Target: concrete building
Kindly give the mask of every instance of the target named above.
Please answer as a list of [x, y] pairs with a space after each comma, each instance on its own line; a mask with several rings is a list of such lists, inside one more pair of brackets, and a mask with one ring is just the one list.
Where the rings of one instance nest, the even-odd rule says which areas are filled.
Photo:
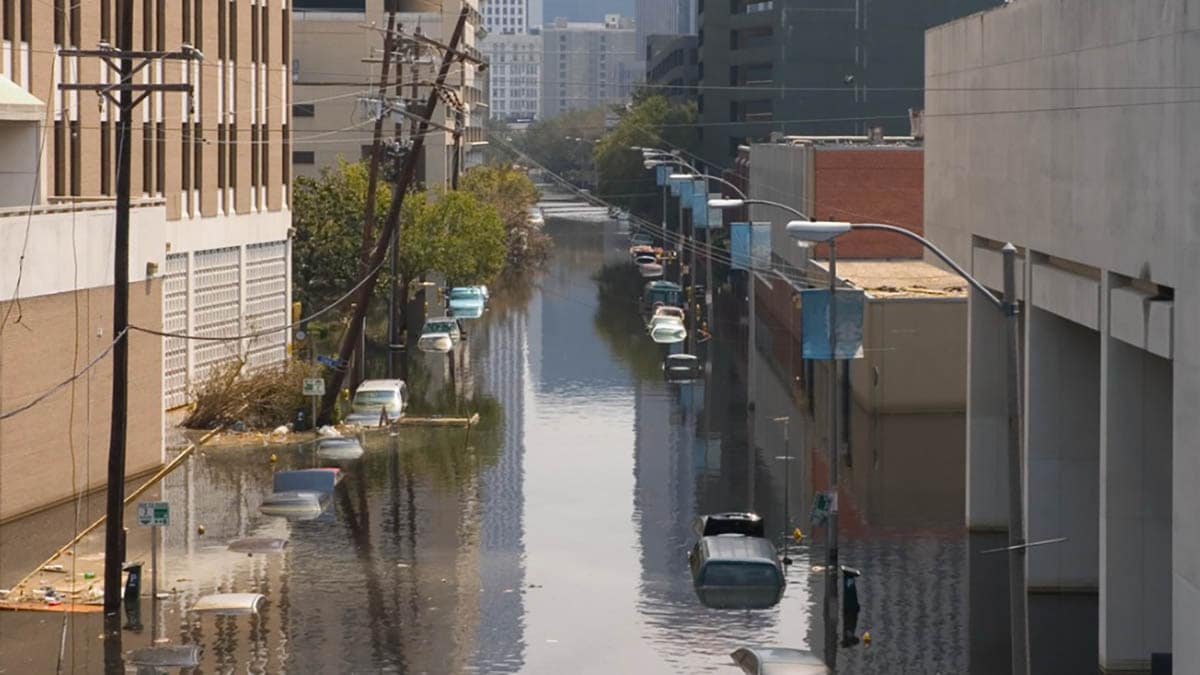
[[[1173, 653], [1174, 673], [1200, 672], [1200, 643], [1195, 639], [1200, 607], [1200, 509], [1195, 488], [1200, 462], [1195, 440], [1200, 434], [1200, 221], [1200, 144], [1193, 130], [1200, 124], [1200, 108], [1182, 88], [1197, 81], [1194, 65], [1200, 58], [1200, 13], [1194, 1], [1092, 3], [1081, 0], [1023, 0], [928, 31], [926, 47], [926, 232], [994, 290], [1001, 286], [1000, 245], [1010, 241], [1019, 248], [1018, 285], [1022, 314], [1025, 477], [1028, 540], [1068, 537], [1067, 542], [1030, 551], [1027, 563], [1034, 625], [1059, 598], [1092, 592], [1098, 665], [1106, 672], [1148, 671], [1153, 654]], [[1003, 318], [975, 293], [970, 300], [966, 519], [973, 530], [1006, 529], [1005, 432]]]
[[696, 35], [696, 0], [636, 0], [635, 13], [636, 43], [638, 50], [645, 50], [651, 36], [664, 35]]
[[[787, 136], [770, 143], [758, 143], [750, 146], [747, 155], [748, 175], [751, 197], [784, 203], [819, 220], [883, 223], [897, 225], [918, 233], [923, 233], [923, 149], [921, 141], [909, 136], [871, 138], [864, 136], [821, 137]], [[921, 258], [924, 249], [916, 242], [886, 232], [852, 232], [838, 239], [838, 250], [840, 259]], [[771, 222], [772, 251], [776, 264], [796, 270], [804, 270], [809, 257], [827, 258], [827, 247], [823, 245], [812, 249], [797, 246], [786, 234], [785, 226], [795, 215], [771, 206], [751, 206], [751, 220]]]
[[702, 158], [718, 167], [731, 168], [738, 145], [766, 139], [771, 133], [826, 135], [862, 135], [878, 125], [891, 135], [906, 132], [908, 109], [921, 107], [923, 29], [999, 3], [1000, 0], [913, 0], [909, 2], [864, 3], [857, 0], [830, 0], [817, 8], [807, 0], [704, 2], [699, 13], [700, 77], [703, 88], [697, 98], [701, 125]]
[[[58, 58], [56, 49], [116, 41], [115, 3], [80, 3], [70, 13], [38, 2], [5, 4], [3, 58], [0, 62], [0, 144], [7, 158], [0, 194], [0, 416], [0, 504], [0, 522], [105, 485], [112, 363], [105, 355], [111, 344], [118, 111], [95, 94], [58, 92], [58, 83], [101, 83], [114, 76], [98, 58]], [[190, 82], [193, 93], [158, 93], [145, 99], [136, 112], [131, 149], [130, 323], [138, 327], [220, 338], [287, 325], [290, 302], [290, 74], [289, 9], [279, 2], [232, 1], [227, 3], [135, 4], [134, 48], [177, 49], [182, 42], [196, 45], [207, 57], [184, 67], [175, 62], [141, 71], [146, 82]], [[288, 335], [283, 331], [251, 340], [207, 342], [160, 338], [136, 331], [130, 333], [128, 473], [141, 474], [163, 462], [163, 408], [186, 402], [189, 391], [216, 364], [238, 356], [257, 366], [285, 359]], [[50, 395], [26, 412], [8, 416], [48, 391]], [[95, 360], [96, 364], [71, 384], [55, 389]]]
[[489, 101], [491, 116], [496, 119], [512, 122], [529, 122], [540, 116], [542, 59], [543, 47], [540, 28], [533, 28], [529, 32], [511, 33], [490, 33], [482, 42], [483, 52], [489, 64]]
[[[296, 8], [292, 29], [294, 43], [293, 74], [296, 98], [293, 161], [297, 175], [317, 176], [322, 168], [335, 165], [339, 157], [354, 162], [369, 154], [372, 138], [372, 112], [365, 97], [379, 85], [379, 64], [365, 64], [363, 60], [380, 58], [384, 34], [364, 27], [365, 23], [386, 26], [385, 0], [308, 0]], [[483, 122], [486, 117], [486, 92], [476, 65], [459, 63], [452, 68], [446, 85], [451, 98], [463, 103], [463, 131], [460, 149], [460, 166], [465, 168], [482, 161]], [[448, 42], [464, 0], [401, 0], [396, 22], [407, 35], [418, 34], [437, 41]], [[442, 52], [425, 44], [406, 40], [401, 74], [405, 98], [416, 98], [423, 107], [433, 81]], [[455, 150], [454, 134], [433, 127], [425, 138], [424, 161], [418, 164], [418, 180], [427, 186], [449, 185]], [[460, 49], [482, 59], [475, 42], [483, 23], [478, 0], [465, 0], [471, 11]], [[432, 121], [447, 128], [455, 127], [455, 112], [442, 101]], [[406, 118], [402, 122], [406, 132], [412, 129], [412, 122]]]
[[633, 84], [641, 78], [641, 50], [636, 48], [636, 37], [631, 18], [608, 14], [603, 22], [568, 22], [562, 18], [546, 25], [543, 35], [541, 110], [543, 116], [552, 117], [568, 111], [624, 102], [631, 96]]
[[646, 63], [645, 82], [652, 92], [660, 94], [677, 101], [694, 100], [697, 93], [696, 86], [699, 82], [698, 55], [698, 37], [694, 35], [649, 35], [645, 43], [645, 59]]

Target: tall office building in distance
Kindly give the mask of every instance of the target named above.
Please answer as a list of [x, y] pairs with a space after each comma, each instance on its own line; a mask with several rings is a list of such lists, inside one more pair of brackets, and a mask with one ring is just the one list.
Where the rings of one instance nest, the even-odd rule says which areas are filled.
[[638, 48], [642, 50], [646, 48], [647, 38], [652, 35], [687, 35], [696, 33], [696, 0], [636, 0], [635, 22]]
[[603, 22], [569, 22], [560, 18], [547, 25], [543, 33], [543, 59], [541, 113], [548, 118], [570, 110], [590, 108], [605, 104], [625, 102], [631, 96], [633, 84], [643, 76], [643, 48], [637, 48], [633, 20], [619, 15], [608, 15]]
[[489, 103], [492, 118], [513, 122], [528, 122], [539, 116], [542, 49], [541, 20], [541, 0], [485, 0], [482, 6], [483, 22], [488, 35], [481, 41], [481, 49], [489, 65]]

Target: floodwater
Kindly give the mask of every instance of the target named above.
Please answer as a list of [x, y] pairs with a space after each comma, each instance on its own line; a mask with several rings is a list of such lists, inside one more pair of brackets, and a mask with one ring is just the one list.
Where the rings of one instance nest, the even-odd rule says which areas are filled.
[[[728, 654], [741, 645], [774, 645], [821, 650], [822, 583], [811, 567], [823, 563], [822, 530], [809, 531], [809, 508], [828, 467], [818, 409], [796, 395], [768, 345], [760, 344], [749, 363], [734, 292], [720, 289], [712, 340], [700, 347], [710, 364], [705, 382], [665, 383], [660, 366], [668, 349], [646, 338], [635, 304], [641, 281], [626, 261], [627, 239], [610, 220], [549, 222], [558, 247], [546, 273], [531, 292], [497, 291], [490, 311], [452, 360], [418, 354], [410, 364], [409, 385], [426, 409], [483, 416], [480, 428], [370, 433], [363, 459], [347, 462], [330, 510], [313, 521], [291, 522], [258, 514], [275, 469], [319, 466], [310, 447], [215, 449], [197, 455], [164, 481], [160, 496], [172, 503], [172, 524], [163, 530], [161, 636], [201, 648], [201, 672], [630, 673], [738, 672]], [[861, 569], [859, 633], [871, 631], [871, 644], [840, 649], [839, 673], [987, 673], [1007, 671], [1005, 561], [979, 553], [998, 542], [969, 538], [962, 526], [962, 415], [875, 416], [854, 408], [849, 421], [852, 461], [842, 480], [842, 563]], [[777, 606], [763, 610], [720, 610], [703, 608], [693, 592], [686, 558], [697, 513], [756, 509], [782, 544], [791, 525], [804, 529], [805, 541], [791, 544], [786, 592]], [[65, 672], [106, 672], [100, 616], [0, 612], [0, 673]], [[1034, 642], [1037, 671], [1094, 671], [1095, 642], [1069, 624], [1095, 625], [1094, 599], [1045, 609], [1033, 602], [1034, 630], [1052, 628], [1052, 638]], [[0, 552], [0, 581], [6, 584], [57, 546], [69, 518], [61, 510], [41, 517], [45, 526], [18, 522], [0, 537], [11, 547], [19, 525], [30, 546]], [[199, 596], [215, 592], [259, 592], [268, 600], [258, 616], [200, 617], [186, 611]], [[244, 536], [282, 537], [289, 542], [283, 554], [247, 556], [226, 551], [228, 542]], [[122, 650], [146, 646], [152, 639], [148, 596], [141, 601], [141, 630], [123, 632]], [[747, 413], [748, 370], [754, 369], [754, 412]], [[146, 531], [132, 531], [130, 550], [145, 550]]]

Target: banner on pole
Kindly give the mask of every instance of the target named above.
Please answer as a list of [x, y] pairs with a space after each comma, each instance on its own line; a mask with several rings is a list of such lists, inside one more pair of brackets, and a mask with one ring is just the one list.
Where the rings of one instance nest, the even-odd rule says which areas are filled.
[[656, 182], [659, 187], [667, 186], [669, 176], [671, 172], [671, 167], [667, 165], [659, 165], [655, 167], [656, 171]]
[[708, 196], [704, 190], [702, 185], [697, 184], [693, 190], [692, 200], [693, 226], [699, 229], [705, 229], [709, 227], [709, 210], [707, 206], [707, 202]]
[[686, 182], [691, 182], [684, 179], [680, 179], [668, 178], [667, 182], [669, 186], [671, 196], [676, 197], [680, 197], [682, 184]]
[[750, 266], [750, 224], [746, 222], [735, 222], [730, 224], [730, 235], [731, 269], [740, 270], [748, 270]]
[[[809, 289], [801, 291], [801, 310], [803, 359], [827, 360], [831, 358], [830, 339], [830, 289]], [[862, 344], [865, 295], [863, 291], [855, 289], [839, 289], [836, 294], [836, 353], [832, 358], [843, 359], [863, 358]]]
[[771, 243], [771, 222], [755, 222], [751, 224], [750, 255], [751, 266], [765, 268], [771, 265], [772, 250]]
[[[721, 228], [724, 224], [724, 210], [719, 208], [708, 208], [708, 227]], [[707, 196], [709, 200], [719, 199], [723, 196], [719, 193], [712, 193]]]

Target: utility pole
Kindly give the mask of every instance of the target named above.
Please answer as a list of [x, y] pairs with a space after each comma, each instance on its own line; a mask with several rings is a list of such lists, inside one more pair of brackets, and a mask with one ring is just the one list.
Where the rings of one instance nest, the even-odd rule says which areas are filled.
[[60, 83], [59, 91], [94, 91], [118, 107], [116, 205], [114, 266], [113, 333], [114, 338], [110, 437], [107, 478], [104, 580], [104, 613], [111, 616], [119, 613], [121, 598], [121, 577], [124, 554], [123, 540], [124, 488], [126, 452], [128, 388], [128, 354], [130, 174], [131, 135], [133, 111], [149, 94], [157, 92], [191, 92], [191, 84], [148, 84], [135, 82], [134, 76], [150, 65], [169, 60], [189, 61], [204, 58], [200, 52], [189, 45], [183, 45], [179, 51], [133, 51], [133, 0], [121, 0], [118, 6], [117, 49], [103, 43], [95, 50], [63, 49], [58, 52], [62, 57], [92, 57], [101, 59], [119, 77], [113, 84]]
[[455, 109], [453, 140], [453, 150], [451, 172], [451, 188], [457, 190], [459, 186], [460, 167], [462, 148], [462, 138], [464, 122], [464, 115], [461, 109]]
[[[388, 378], [396, 378], [402, 369], [398, 367], [397, 361], [405, 357], [407, 353], [400, 351], [404, 348], [400, 340], [402, 329], [400, 322], [399, 302], [407, 302], [407, 298], [400, 298], [401, 292], [399, 280], [399, 229], [393, 232], [390, 247], [390, 258], [389, 271], [390, 275], [388, 313]], [[398, 100], [403, 94], [403, 77], [404, 51], [400, 48], [401, 40], [392, 45], [397, 52], [396, 59], [395, 95]], [[398, 143], [402, 133], [402, 122], [394, 121], [394, 136]], [[396, 27], [389, 19], [388, 34]]]
[[840, 630], [839, 586], [840, 578], [838, 542], [838, 477], [840, 458], [839, 427], [839, 370], [837, 354], [837, 314], [836, 293], [837, 287], [836, 252], [836, 240], [830, 239], [829, 244], [829, 374], [830, 380], [828, 389], [829, 449], [829, 482], [830, 498], [827, 528], [825, 597], [824, 602], [826, 665], [832, 672], [836, 672], [838, 642]]
[[[368, 182], [365, 202], [360, 257], [359, 276], [365, 275], [368, 270], [368, 262], [374, 240], [374, 224], [376, 209], [379, 168], [382, 155], [382, 137], [386, 106], [386, 95], [390, 73], [390, 67], [395, 41], [396, 7], [394, 2], [388, 2], [389, 9], [387, 27], [385, 34], [379, 85], [379, 103], [373, 129], [372, 149], [368, 169]], [[354, 369], [351, 385], [355, 386], [365, 378], [366, 366], [365, 348], [360, 339], [360, 348], [355, 350]], [[360, 331], [365, 334], [365, 329], [360, 326]]]
[[[343, 337], [339, 351], [339, 361], [344, 363], [349, 359], [362, 334], [363, 323], [376, 281], [391, 242], [397, 231], [402, 203], [414, 176], [417, 160], [424, 143], [424, 138], [439, 99], [439, 91], [444, 86], [451, 64], [459, 56], [456, 50], [463, 34], [470, 7], [464, 3], [451, 38], [445, 50], [436, 81], [430, 91], [410, 151], [402, 155], [397, 154], [395, 162], [400, 170], [398, 181], [394, 184], [387, 220], [368, 262], [366, 280], [355, 293], [356, 308], [348, 329]], [[326, 389], [319, 416], [320, 421], [327, 422], [330, 418], [346, 374], [344, 369], [334, 369], [333, 374], [333, 386]]]

